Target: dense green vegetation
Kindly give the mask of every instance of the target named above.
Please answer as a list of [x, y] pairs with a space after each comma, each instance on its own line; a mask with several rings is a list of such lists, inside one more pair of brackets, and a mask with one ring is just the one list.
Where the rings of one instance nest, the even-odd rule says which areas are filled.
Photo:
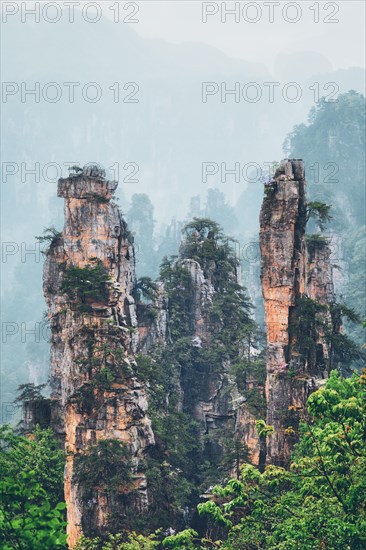
[[[191, 517], [191, 512], [199, 500], [199, 495], [219, 479], [223, 479], [229, 470], [245, 456], [246, 450], [240, 441], [235, 441], [233, 426], [215, 430], [215, 434], [208, 433], [202, 437], [194, 412], [199, 400], [208, 396], [210, 382], [223, 372], [226, 364], [231, 364], [235, 377], [241, 381], [243, 393], [247, 393], [247, 378], [251, 377], [258, 363], [262, 365], [261, 375], [264, 381], [263, 359], [253, 359], [250, 350], [257, 340], [256, 326], [250, 316], [250, 304], [244, 289], [238, 284], [236, 274], [238, 263], [233, 247], [218, 224], [208, 218], [196, 218], [184, 227], [184, 238], [178, 257], [165, 258], [161, 264], [160, 279], [164, 284], [168, 307], [168, 342], [166, 346], [157, 347], [147, 356], [142, 354], [137, 357], [137, 375], [148, 383], [149, 399], [149, 415], [152, 419], [156, 443], [146, 460], [146, 473], [150, 495], [151, 515], [144, 523], [151, 528], [177, 526], [186, 527]], [[201, 312], [207, 328], [202, 341], [196, 339], [195, 312], [200, 308], [201, 292], [191, 274], [190, 269], [201, 270], [206, 283], [207, 297]], [[155, 286], [145, 277], [137, 285], [137, 290], [149, 300], [154, 299]], [[253, 396], [253, 407], [262, 415], [264, 406], [261, 396]]]
[[158, 309], [155, 303], [158, 292], [158, 285], [149, 277], [144, 276], [139, 278], [135, 284], [134, 295], [137, 310], [138, 324], [141, 326], [148, 325], [157, 318]]
[[360, 549], [365, 547], [366, 537], [365, 491], [366, 487], [366, 412], [365, 375], [354, 375], [346, 380], [333, 372], [325, 388], [318, 390], [308, 399], [308, 417], [303, 419], [299, 441], [289, 470], [269, 465], [262, 474], [249, 464], [243, 466], [241, 480], [232, 480], [224, 487], [216, 487], [214, 500], [199, 505], [199, 513], [208, 515], [215, 524], [222, 525], [228, 533], [228, 540], [217, 546], [230, 550], [242, 550], [258, 548], [295, 550], [319, 548], [342, 549]]
[[[366, 319], [365, 294], [364, 275], [366, 271], [366, 225], [361, 225], [358, 229], [350, 228], [345, 235], [344, 244], [345, 251], [347, 251], [347, 284], [343, 290], [343, 298], [347, 305], [356, 311], [364, 319]], [[364, 332], [360, 325], [351, 325], [347, 323], [346, 327], [349, 334], [356, 342], [360, 343], [364, 342]]]
[[[309, 549], [362, 550], [366, 543], [366, 513], [365, 504], [366, 482], [366, 373], [354, 374], [349, 378], [343, 378], [334, 370], [325, 386], [310, 396], [308, 403], [308, 411], [300, 426], [300, 440], [293, 454], [291, 465], [288, 470], [270, 465], [261, 473], [257, 468], [247, 463], [242, 466], [239, 479], [232, 479], [222, 486], [215, 487], [212, 497], [198, 505], [198, 511], [201, 517], [207, 519], [205, 532], [200, 535], [190, 529], [168, 536], [160, 530], [148, 537], [131, 533], [112, 535], [104, 543], [99, 539], [82, 539], [78, 550], [104, 549], [145, 550], [170, 548], [179, 550], [220, 548], [224, 550], [304, 550]], [[271, 432], [271, 427], [262, 422], [258, 422], [258, 430], [264, 437]]]
[[[80, 541], [80, 549], [218, 548], [233, 550], [259, 548], [295, 550], [305, 548], [362, 549], [366, 540], [365, 502], [366, 432], [366, 375], [354, 375], [346, 380], [333, 372], [326, 386], [312, 395], [308, 403], [308, 417], [303, 419], [300, 437], [289, 471], [271, 466], [262, 473], [247, 463], [241, 469], [241, 477], [215, 489], [213, 499], [199, 505], [199, 513], [209, 518], [208, 530], [203, 540], [190, 529], [175, 535], [166, 536], [160, 531], [148, 537], [131, 533], [110, 535], [104, 544], [98, 539]], [[62, 548], [65, 542], [61, 513], [62, 507], [56, 505], [62, 489], [63, 458], [50, 432], [36, 430], [34, 441], [16, 436], [7, 428], [2, 428], [1, 471], [6, 472], [1, 485], [1, 537], [12, 545], [3, 548], [34, 548], [36, 543], [44, 548]], [[97, 453], [92, 450], [84, 464], [80, 466], [80, 472], [94, 479], [103, 470], [101, 478], [111, 472], [112, 461], [108, 460], [109, 446], [107, 441], [104, 462], [94, 461]], [[219, 533], [222, 541], [210, 540]]]
[[64, 454], [60, 450], [51, 430], [44, 430], [36, 429], [32, 439], [16, 435], [10, 427], [4, 425], [0, 430], [0, 469], [1, 473], [0, 488], [0, 547], [5, 550], [32, 550], [39, 548], [49, 550], [66, 547], [65, 519], [63, 497], [63, 484]]
[[162, 549], [178, 550], [182, 549], [189, 550], [193, 550], [200, 547], [195, 543], [199, 542], [198, 534], [192, 529], [186, 529], [174, 535], [164, 536], [160, 530], [155, 533], [148, 536], [140, 535], [134, 532], [114, 535], [110, 534], [105, 542], [102, 542], [100, 538], [88, 539], [83, 536], [80, 540], [76, 550], [155, 550]]

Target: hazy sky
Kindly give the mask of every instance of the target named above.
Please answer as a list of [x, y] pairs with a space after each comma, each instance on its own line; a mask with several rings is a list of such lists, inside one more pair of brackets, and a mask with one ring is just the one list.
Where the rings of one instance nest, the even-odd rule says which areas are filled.
[[[104, 16], [113, 20], [119, 3], [119, 24], [123, 18], [138, 19], [136, 23], [128, 23], [136, 32], [145, 37], [163, 39], [171, 43], [200, 42], [213, 46], [232, 57], [264, 64], [270, 72], [280, 76], [285, 57], [303, 52], [316, 54], [313, 58], [315, 71], [308, 68], [310, 74], [315, 74], [317, 69], [322, 72], [356, 66], [365, 68], [365, 32], [366, 4], [365, 0], [349, 0], [327, 1], [300, 0], [296, 2], [285, 0], [229, 1], [203, 2], [199, 0], [145, 0], [141, 1], [103, 0], [92, 2], [88, 0], [51, 2], [47, 0], [41, 0], [41, 4], [58, 4], [68, 10], [67, 4], [74, 4], [74, 9], [80, 9], [87, 4], [91, 5], [89, 13], [93, 14], [92, 4], [98, 4]], [[6, 4], [34, 6], [35, 2], [1, 2]], [[236, 15], [225, 13], [236, 9]], [[205, 23], [202, 17], [207, 13]]]
[[[155, 1], [139, 2], [139, 23], [130, 25], [142, 36], [161, 38], [171, 42], [197, 41], [206, 43], [218, 48], [230, 56], [263, 63], [273, 72], [279, 54], [289, 54], [299, 52], [316, 52], [326, 58], [334, 69], [356, 66], [365, 67], [365, 0], [344, 0], [336, 2], [316, 2], [304, 0], [297, 2], [280, 1], [274, 2], [203, 2], [195, 0]], [[222, 4], [231, 10], [236, 4], [240, 4], [239, 22], [235, 22], [235, 15], [228, 15], [225, 23], [220, 22], [225, 13]], [[207, 23], [202, 23], [202, 12], [206, 11], [218, 11], [218, 13], [207, 16]], [[284, 17], [293, 20], [300, 17], [298, 22], [292, 23], [286, 22]], [[326, 18], [333, 20], [339, 19], [337, 23], [325, 22]], [[273, 10], [273, 23], [270, 22], [270, 9]], [[257, 18], [257, 22], [253, 23], [247, 22]], [[319, 23], [313, 22], [318, 15]], [[319, 6], [319, 14], [315, 13]], [[272, 9], [268, 4], [274, 4]]]

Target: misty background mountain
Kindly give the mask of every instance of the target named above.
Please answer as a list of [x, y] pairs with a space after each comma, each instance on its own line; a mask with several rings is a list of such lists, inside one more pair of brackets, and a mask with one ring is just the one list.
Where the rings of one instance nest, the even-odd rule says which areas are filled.
[[[3, 99], [2, 124], [6, 131], [2, 149], [2, 225], [3, 243], [14, 243], [13, 254], [3, 255], [2, 301], [2, 421], [8, 421], [17, 386], [25, 382], [43, 383], [48, 377], [49, 345], [42, 327], [39, 336], [25, 333], [41, 322], [45, 307], [42, 290], [42, 255], [22, 254], [36, 245], [35, 236], [51, 225], [61, 230], [63, 222], [62, 200], [56, 198], [56, 183], [29, 174], [22, 178], [22, 167], [31, 170], [37, 162], [42, 167], [54, 162], [63, 167], [62, 176], [68, 175], [65, 163], [83, 164], [99, 161], [107, 170], [118, 163], [120, 170], [117, 197], [135, 236], [138, 260], [137, 274], [155, 276], [162, 257], [177, 251], [182, 223], [194, 215], [206, 215], [218, 220], [239, 242], [244, 283], [249, 289], [260, 319], [261, 301], [259, 288], [258, 219], [264, 185], [250, 176], [237, 182], [229, 175], [222, 182], [220, 172], [202, 182], [202, 162], [225, 163], [230, 170], [237, 161], [243, 167], [251, 163], [263, 166], [284, 157], [283, 144], [296, 125], [307, 124], [310, 110], [315, 106], [313, 84], [318, 81], [321, 96], [327, 83], [336, 83], [340, 94], [353, 90], [364, 93], [364, 71], [357, 67], [333, 71], [322, 55], [309, 52], [280, 59], [277, 65], [278, 74], [271, 74], [264, 65], [231, 58], [213, 47], [198, 43], [171, 44], [162, 40], [141, 37], [128, 25], [119, 26], [104, 18], [94, 26], [81, 19], [72, 24], [64, 20], [54, 25], [43, 22], [22, 24], [16, 19], [4, 26], [2, 42], [10, 56], [3, 58], [2, 73], [4, 82], [26, 83], [31, 89], [37, 81], [42, 88], [47, 82], [57, 82], [64, 92], [60, 101], [51, 104], [42, 98], [37, 104], [31, 96], [23, 103], [19, 94]], [[339, 278], [340, 292], [351, 281], [358, 293], [364, 258], [361, 231], [364, 204], [363, 141], [364, 100], [358, 94], [352, 94], [343, 102], [325, 104], [324, 114], [317, 123], [313, 114], [309, 126], [297, 128], [287, 146], [287, 152], [304, 158], [311, 191], [334, 204], [342, 220], [332, 224], [331, 231], [337, 241], [337, 262], [343, 270]], [[232, 94], [222, 103], [219, 92], [202, 103], [202, 82], [225, 83], [230, 90], [235, 84], [281, 82], [272, 104], [264, 97], [256, 103], [234, 100]], [[120, 82], [122, 97], [133, 89], [123, 90], [124, 83], [138, 83], [137, 103], [115, 103], [110, 86]], [[103, 90], [102, 100], [90, 104], [81, 97], [80, 89], [89, 82], [97, 82]], [[295, 103], [286, 102], [279, 91], [289, 81], [296, 81], [303, 91], [302, 99]], [[131, 171], [122, 169], [128, 163], [138, 164], [137, 183], [123, 182]], [[69, 102], [64, 82], [79, 82], [74, 103]], [[4, 177], [4, 163], [16, 163], [20, 169], [16, 175]], [[328, 183], [329, 172], [323, 168], [329, 161], [337, 164], [338, 174]], [[353, 138], [351, 154], [342, 155], [350, 142], [347, 133]], [[320, 176], [308, 168], [316, 163], [320, 165]], [[49, 180], [56, 173], [49, 170]]]

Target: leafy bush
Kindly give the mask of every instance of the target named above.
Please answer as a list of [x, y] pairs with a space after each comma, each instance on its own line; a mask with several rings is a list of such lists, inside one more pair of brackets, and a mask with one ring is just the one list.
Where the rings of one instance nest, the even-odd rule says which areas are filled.
[[63, 519], [65, 504], [61, 502], [52, 508], [46, 492], [42, 488], [40, 484], [36, 482], [34, 472], [19, 472], [15, 478], [4, 475], [0, 481], [0, 541], [2, 550], [32, 550], [36, 548], [41, 548], [47, 550], [53, 550], [57, 548], [67, 548], [65, 531], [66, 523]]
[[182, 531], [175, 535], [171, 535], [167, 537], [163, 540], [163, 547], [173, 550], [193, 550], [198, 547], [194, 544], [194, 540], [197, 539], [198, 535], [193, 529], [187, 529]]
[[112, 535], [114, 534], [108, 534], [103, 542], [100, 538], [89, 539], [83, 536], [79, 540], [75, 550], [153, 550], [159, 547], [161, 545], [156, 540], [156, 536], [153, 534], [149, 536], [145, 536], [134, 532], [122, 534]]
[[16, 435], [10, 426], [0, 426], [0, 470], [3, 476], [16, 479], [20, 471], [26, 473], [32, 472], [35, 483], [39, 483], [43, 490], [47, 493], [47, 497], [53, 507], [58, 503], [63, 500], [63, 479], [65, 459], [64, 454], [50, 429], [43, 430], [37, 427], [34, 432], [32, 438]]
[[64, 515], [63, 486], [64, 454], [58, 447], [51, 430], [44, 430], [36, 429], [32, 439], [15, 435], [11, 428], [3, 425], [0, 429], [1, 444], [0, 449], [0, 547], [6, 550], [31, 550], [38, 548], [49, 550], [56, 548], [66, 548], [66, 539]]

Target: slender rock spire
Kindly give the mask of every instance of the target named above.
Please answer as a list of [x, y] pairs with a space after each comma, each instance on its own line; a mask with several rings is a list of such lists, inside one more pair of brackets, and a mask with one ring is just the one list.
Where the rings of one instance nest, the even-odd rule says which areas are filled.
[[[309, 393], [317, 387], [317, 379], [323, 377], [328, 348], [321, 331], [317, 329], [308, 333], [305, 320], [307, 303], [319, 308], [334, 301], [330, 259], [330, 250], [326, 241], [319, 239], [318, 243], [308, 245], [305, 238], [305, 231], [307, 220], [306, 187], [304, 165], [301, 160], [283, 160], [272, 181], [267, 184], [260, 217], [261, 277], [264, 301], [267, 333], [266, 386], [267, 408], [267, 424], [273, 426], [274, 432], [267, 440], [267, 463], [285, 466], [289, 463], [290, 454], [297, 439], [297, 430], [300, 416], [304, 411]], [[328, 309], [320, 313], [326, 323], [330, 315]], [[310, 339], [304, 343], [304, 337]]]
[[[108, 527], [110, 517], [119, 518], [122, 529], [126, 507], [134, 509], [139, 513], [148, 507], [145, 475], [139, 469], [146, 448], [155, 442], [147, 412], [147, 400], [144, 387], [137, 381], [134, 372], [134, 355], [138, 342], [138, 334], [133, 289], [135, 282], [135, 256], [131, 237], [117, 205], [110, 201], [118, 183], [106, 180], [104, 171], [96, 166], [88, 166], [67, 178], [58, 180], [58, 196], [65, 199], [65, 222], [63, 232], [54, 238], [47, 255], [44, 271], [44, 291], [48, 308], [52, 334], [51, 347], [52, 424], [55, 431], [64, 439], [67, 458], [65, 473], [65, 496], [67, 505], [68, 537], [69, 545], [72, 549], [81, 533]], [[78, 476], [78, 464], [85, 477], [88, 455], [103, 440], [126, 449], [120, 463], [115, 465], [117, 472], [128, 467], [131, 474], [125, 484], [114, 488], [113, 495], [103, 483], [103, 479], [93, 486], [93, 471], [87, 481]]]

